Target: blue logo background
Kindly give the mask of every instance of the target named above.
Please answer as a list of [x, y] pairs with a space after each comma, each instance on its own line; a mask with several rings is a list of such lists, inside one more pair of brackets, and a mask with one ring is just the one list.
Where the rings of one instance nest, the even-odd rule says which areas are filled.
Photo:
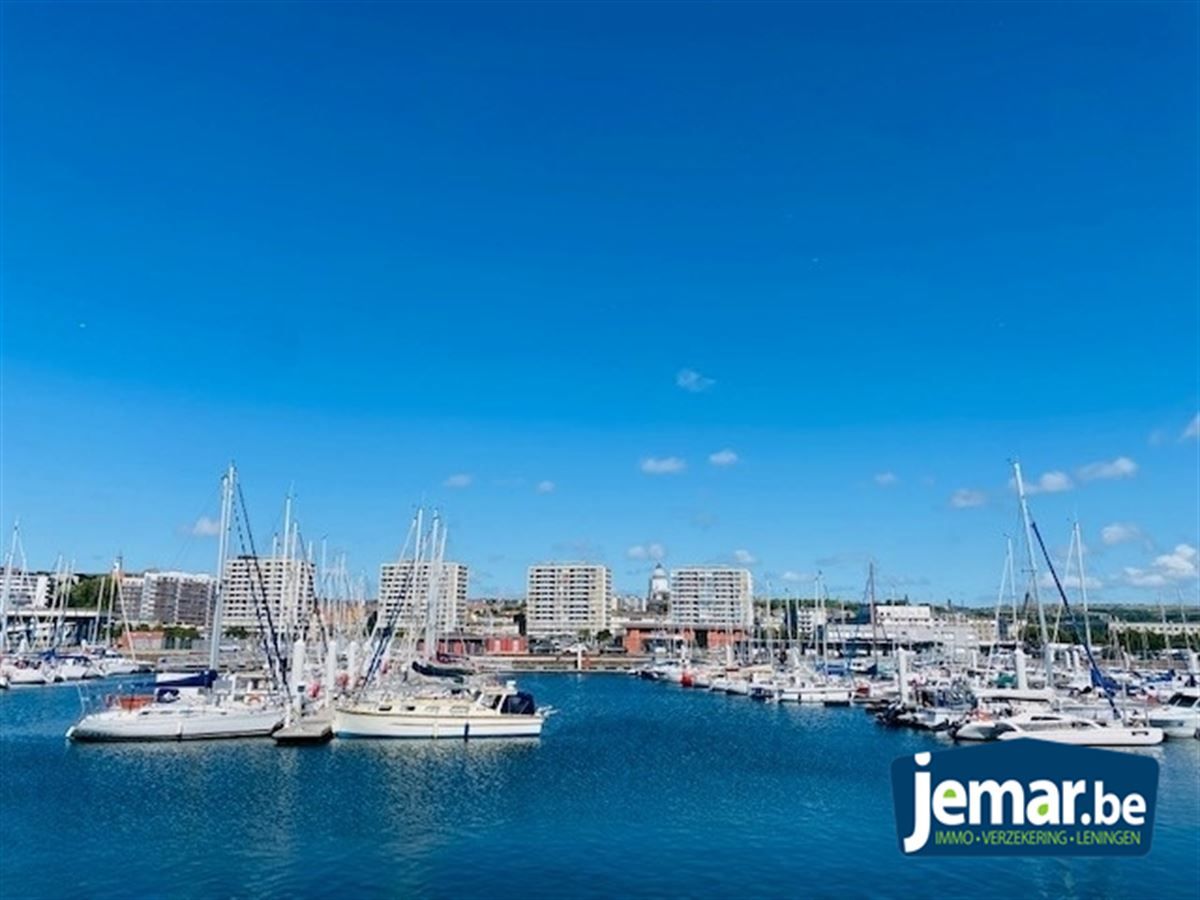
[[[1087, 790], [1077, 799], [1075, 824], [1017, 825], [1007, 815], [1003, 825], [991, 825], [989, 803], [983, 804], [981, 825], [946, 826], [930, 815], [930, 835], [922, 847], [907, 855], [952, 856], [1138, 856], [1150, 851], [1159, 769], [1156, 759], [1134, 753], [1112, 751], [1026, 739], [930, 753], [930, 763], [918, 767], [913, 755], [901, 757], [892, 763], [892, 783], [898, 838], [903, 853], [905, 836], [913, 834], [916, 820], [916, 773], [929, 772], [933, 787], [946, 779], [960, 782], [1017, 780], [1024, 787], [1026, 801], [1039, 792], [1028, 789], [1032, 780], [1045, 779], [1058, 783], [1084, 780]], [[1110, 825], [1079, 821], [1085, 812], [1091, 819], [1096, 781], [1102, 781], [1104, 792], [1122, 798], [1134, 792], [1145, 798], [1146, 807], [1143, 825], [1131, 825], [1121, 819]], [[1026, 835], [1030, 832], [1060, 832], [1056, 835]], [[1037, 842], [1037, 838], [1057, 837], [1057, 842]]]

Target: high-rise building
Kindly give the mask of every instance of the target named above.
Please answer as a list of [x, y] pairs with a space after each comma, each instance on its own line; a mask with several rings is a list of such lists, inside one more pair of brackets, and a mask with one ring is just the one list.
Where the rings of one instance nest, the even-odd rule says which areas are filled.
[[[395, 612], [397, 629], [422, 629], [429, 606], [433, 563], [426, 561], [416, 564], [411, 560], [381, 564], [379, 587], [379, 617], [384, 622]], [[468, 579], [468, 567], [463, 563], [443, 562], [436, 596], [438, 633], [448, 633], [460, 630], [466, 614]]]
[[607, 628], [609, 607], [612, 594], [611, 573], [607, 566], [581, 563], [531, 565], [527, 574], [526, 618], [527, 632], [533, 636], [575, 636], [582, 632], [594, 634]]
[[[137, 614], [129, 620], [149, 623], [203, 626], [208, 624], [216, 588], [216, 577], [206, 574], [171, 571], [148, 571], [139, 576], [123, 576], [121, 586], [121, 600], [127, 612], [137, 609]], [[139, 587], [140, 581], [140, 598], [135, 608], [131, 594]]]
[[226, 561], [222, 621], [223, 627], [240, 627], [254, 630], [260, 628], [259, 608], [269, 609], [272, 623], [282, 634], [294, 633], [306, 627], [313, 610], [315, 594], [314, 565], [305, 559], [278, 557], [257, 557], [242, 555]]
[[10, 574], [4, 566], [0, 566], [0, 590], [7, 590], [7, 602], [9, 610], [23, 607], [44, 608], [49, 605], [50, 599], [55, 590], [57, 580], [54, 575], [44, 572], [28, 572], [14, 567]]
[[139, 623], [143, 622], [142, 615], [142, 600], [144, 585], [144, 577], [139, 574], [122, 573], [120, 578], [118, 594], [119, 603], [117, 610], [122, 622]]
[[669, 617], [673, 624], [709, 628], [744, 628], [753, 625], [752, 575], [748, 569], [719, 566], [697, 566], [674, 569], [671, 573], [671, 587]]

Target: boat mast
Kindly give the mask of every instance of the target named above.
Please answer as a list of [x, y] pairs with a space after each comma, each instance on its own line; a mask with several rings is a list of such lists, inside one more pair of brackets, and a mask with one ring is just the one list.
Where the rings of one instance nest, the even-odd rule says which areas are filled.
[[868, 579], [869, 609], [872, 631], [872, 658], [876, 676], [878, 675], [879, 651], [878, 627], [876, 605], [876, 588], [875, 567], [873, 559], [869, 561]]
[[1083, 543], [1079, 523], [1077, 519], [1074, 524], [1075, 540], [1078, 556], [1078, 571], [1080, 580], [1081, 598], [1084, 620], [1085, 639], [1088, 646], [1092, 646], [1092, 636], [1090, 626], [1090, 617], [1087, 594], [1087, 582], [1083, 558]]
[[437, 643], [440, 626], [439, 620], [441, 600], [440, 596], [442, 564], [446, 538], [446, 532], [440, 521], [440, 513], [434, 510], [430, 538], [430, 557], [426, 568], [427, 574], [426, 613], [423, 654], [425, 659], [431, 662], [437, 662]]
[[1015, 483], [1017, 488], [1021, 513], [1026, 536], [1026, 544], [1030, 578], [1030, 591], [1037, 611], [1041, 641], [1043, 646], [1043, 657], [1047, 689], [1053, 688], [1053, 649], [1049, 640], [1044, 610], [1040, 598], [1038, 583], [1038, 573], [1034, 548], [1033, 528], [1019, 462], [1013, 461]]
[[1160, 592], [1158, 595], [1158, 602], [1160, 609], [1160, 615], [1163, 628], [1164, 652], [1167, 658], [1170, 658], [1171, 645], [1169, 637], [1168, 623], [1163, 600]]
[[8, 637], [8, 604], [10, 595], [12, 571], [19, 539], [19, 520], [14, 522], [10, 545], [6, 560], [3, 581], [0, 585], [0, 653], [7, 651]]
[[209, 669], [214, 671], [218, 669], [219, 649], [222, 632], [223, 607], [225, 598], [226, 577], [225, 571], [236, 478], [236, 471], [232, 461], [222, 479], [222, 500], [220, 525], [218, 537], [217, 582], [210, 631]]

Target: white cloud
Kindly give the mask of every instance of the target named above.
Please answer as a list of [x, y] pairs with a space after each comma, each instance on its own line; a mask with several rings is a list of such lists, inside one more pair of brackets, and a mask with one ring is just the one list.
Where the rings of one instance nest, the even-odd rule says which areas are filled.
[[648, 457], [641, 461], [640, 468], [643, 473], [652, 475], [669, 474], [678, 474], [686, 469], [686, 461], [678, 457], [670, 457], [660, 458]]
[[1178, 544], [1172, 553], [1160, 555], [1154, 561], [1154, 566], [1160, 569], [1169, 579], [1182, 580], [1196, 578], [1198, 574], [1197, 559], [1197, 549], [1186, 544]]
[[986, 502], [986, 496], [983, 492], [976, 490], [964, 488], [960, 488], [954, 492], [950, 499], [950, 504], [953, 508], [962, 509], [983, 506]]
[[666, 552], [665, 547], [660, 543], [653, 542], [648, 544], [631, 546], [626, 553], [627, 558], [634, 560], [649, 560], [660, 561], [665, 558]]
[[1140, 530], [1136, 525], [1129, 523], [1112, 523], [1101, 528], [1101, 541], [1108, 546], [1113, 546], [1138, 539], [1141, 534]]
[[216, 536], [220, 533], [220, 522], [206, 516], [202, 516], [196, 520], [191, 529], [191, 534], [195, 536], [209, 537]]
[[444, 486], [450, 488], [465, 488], [471, 485], [473, 479], [471, 475], [466, 473], [458, 473], [450, 476], [443, 482]]
[[1200, 439], [1200, 413], [1197, 413], [1193, 419], [1189, 423], [1181, 435], [1180, 440]]
[[710, 463], [715, 466], [724, 467], [732, 466], [739, 462], [739, 457], [737, 453], [731, 449], [727, 448], [711, 454], [708, 458]]
[[733, 557], [736, 562], [743, 565], [752, 565], [757, 562], [756, 558], [748, 550], [742, 549], [738, 549], [733, 552]]
[[548, 480], [542, 480], [536, 484], [535, 491], [540, 494], [546, 494], [554, 492], [556, 488], [555, 482]]
[[1064, 472], [1056, 470], [1044, 473], [1035, 481], [1025, 485], [1027, 493], [1031, 495], [1043, 493], [1055, 493], [1068, 491], [1074, 488], [1074, 484], [1069, 476]]
[[799, 582], [809, 580], [807, 575], [792, 570], [788, 570], [782, 573], [781, 578], [783, 581], [792, 582]]
[[1164, 587], [1170, 582], [1186, 581], [1200, 577], [1197, 549], [1187, 544], [1178, 544], [1172, 552], [1155, 557], [1149, 569], [1134, 567], [1124, 567], [1124, 579], [1130, 585], [1140, 587]]
[[893, 472], [889, 471], [874, 474], [874, 480], [877, 485], [884, 487], [895, 485], [899, 479]]
[[1124, 567], [1124, 579], [1127, 584], [1136, 587], [1164, 587], [1167, 583], [1167, 579], [1160, 573], [1149, 572], [1140, 568]]
[[1138, 470], [1138, 464], [1129, 457], [1122, 456], [1110, 461], [1101, 461], [1088, 464], [1078, 469], [1076, 475], [1083, 481], [1116, 479], [1132, 477]]
[[686, 368], [679, 371], [676, 376], [676, 385], [683, 390], [696, 393], [705, 391], [716, 383], [714, 379], [707, 377], [692, 369]]
[[[1062, 584], [1065, 589], [1080, 590], [1081, 582], [1078, 574], [1072, 574], [1060, 578]], [[1087, 590], [1100, 590], [1103, 586], [1103, 582], [1095, 576], [1088, 575], [1085, 580]], [[1039, 582], [1043, 588], [1054, 588], [1054, 577], [1048, 572], [1043, 572], [1039, 578]]]

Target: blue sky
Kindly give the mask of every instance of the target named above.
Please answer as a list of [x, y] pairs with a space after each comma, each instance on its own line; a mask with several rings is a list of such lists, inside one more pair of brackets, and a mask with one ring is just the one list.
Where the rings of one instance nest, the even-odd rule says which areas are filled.
[[982, 602], [994, 594], [1016, 513], [1006, 461], [1018, 455], [1032, 481], [1052, 472], [1033, 509], [1055, 548], [1065, 548], [1073, 515], [1084, 527], [1095, 596], [1111, 599], [1197, 598], [1200, 318], [1197, 255], [1197, 11], [1187, 4], [864, 4], [354, 5], [349, 4], [4, 4], [2, 427], [0, 519], [20, 518], [31, 565], [50, 566], [59, 552], [94, 570], [122, 551], [129, 567], [211, 566], [215, 543], [192, 527], [217, 511], [217, 478], [227, 458], [237, 459], [261, 540], [279, 525], [283, 495], [293, 483], [304, 534], [348, 551], [350, 567], [371, 572], [396, 553], [415, 503], [439, 504], [451, 525], [452, 554], [473, 566], [473, 593], [520, 593], [529, 562], [586, 557], [611, 564], [617, 588], [641, 590], [654, 556], [672, 564], [750, 560], [757, 579], [802, 592], [818, 568], [837, 591], [858, 597], [872, 557], [887, 589], [925, 599]]

